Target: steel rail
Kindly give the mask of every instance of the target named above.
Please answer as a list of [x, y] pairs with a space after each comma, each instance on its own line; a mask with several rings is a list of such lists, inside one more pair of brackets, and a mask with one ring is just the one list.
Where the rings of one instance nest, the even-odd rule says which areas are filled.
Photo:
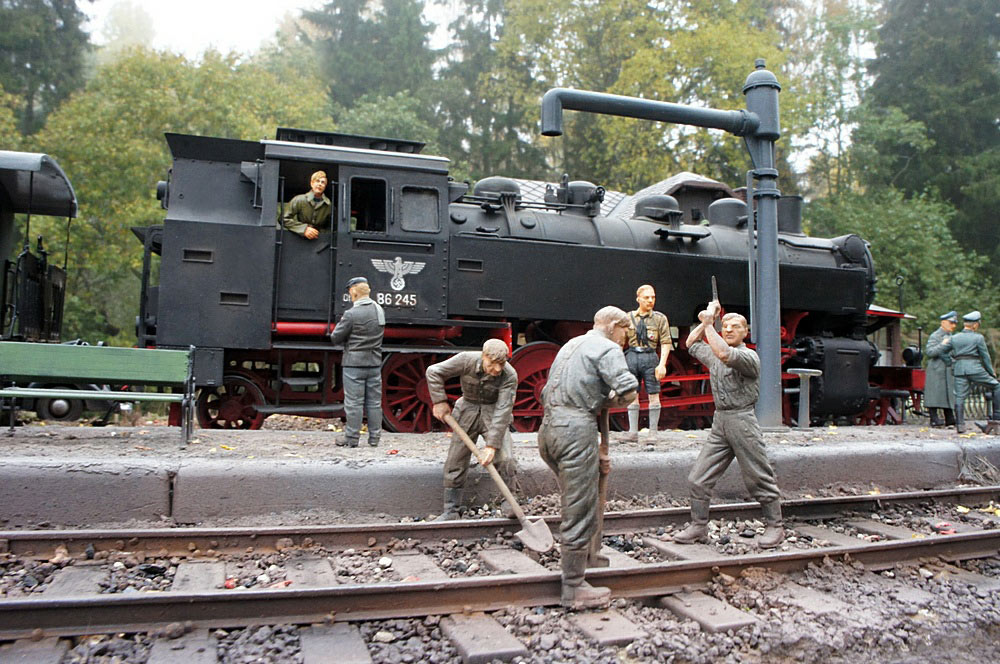
[[[207, 628], [282, 623], [307, 623], [402, 618], [476, 611], [489, 611], [511, 606], [539, 606], [559, 603], [560, 573], [552, 572], [534, 575], [504, 575], [425, 582], [335, 586], [326, 588], [205, 592], [192, 594], [168, 592], [102, 595], [79, 598], [0, 600], [0, 639], [104, 633], [148, 631], [168, 623], [190, 621], [194, 626]], [[749, 567], [761, 567], [782, 573], [800, 571], [827, 558], [857, 561], [875, 570], [932, 556], [955, 560], [996, 555], [1000, 549], [1000, 529], [951, 535], [786, 552], [653, 564], [635, 568], [589, 570], [588, 581], [611, 588], [613, 597], [653, 597], [674, 593], [686, 587], [705, 585], [721, 572], [736, 577]]]
[[[385, 546], [394, 540], [471, 540], [495, 537], [498, 532], [513, 533], [520, 525], [513, 519], [480, 519], [437, 523], [433, 522], [318, 526], [290, 526], [255, 528], [180, 528], [113, 530], [0, 531], [0, 551], [23, 557], [50, 558], [58, 546], [65, 546], [71, 556], [81, 556], [90, 546], [95, 551], [142, 551], [152, 555], [165, 550], [170, 554], [188, 556], [197, 550], [201, 556], [210, 549], [218, 553], [244, 552], [249, 546], [262, 553], [276, 551], [280, 540], [291, 540], [291, 546], [319, 546], [332, 550]], [[782, 505], [786, 519], [813, 520], [834, 518], [846, 512], [877, 512], [887, 505], [962, 502], [973, 504], [1000, 500], [1000, 485], [867, 495], [786, 500]], [[685, 523], [689, 518], [689, 508], [666, 508], [606, 513], [604, 531], [606, 535], [625, 534]], [[755, 502], [712, 505], [711, 518], [738, 519], [759, 516], [759, 505]], [[558, 527], [559, 516], [545, 516], [550, 527]]]

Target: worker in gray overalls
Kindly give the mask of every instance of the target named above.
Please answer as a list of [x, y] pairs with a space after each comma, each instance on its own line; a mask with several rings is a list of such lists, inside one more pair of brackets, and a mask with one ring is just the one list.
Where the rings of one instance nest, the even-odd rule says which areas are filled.
[[[480, 462], [485, 467], [496, 460], [495, 466], [509, 485], [514, 476], [516, 462], [513, 457], [512, 442], [509, 430], [518, 380], [516, 370], [508, 363], [509, 350], [506, 343], [498, 339], [489, 339], [484, 343], [482, 352], [470, 351], [458, 353], [443, 361], [429, 366], [425, 372], [427, 388], [432, 402], [432, 414], [441, 421], [452, 412], [444, 387], [446, 381], [457, 376], [461, 379], [462, 397], [455, 403], [454, 418], [474, 442], [482, 434], [486, 444]], [[463, 490], [470, 462], [471, 452], [458, 435], [453, 434], [444, 470], [444, 493], [443, 510], [437, 521], [458, 520]], [[515, 514], [505, 499], [502, 507], [504, 515], [510, 518]]]
[[979, 311], [973, 311], [963, 316], [964, 331], [952, 336], [952, 357], [954, 361], [955, 389], [955, 421], [957, 433], [965, 433], [964, 403], [969, 393], [972, 383], [982, 384], [992, 391], [992, 415], [988, 424], [979, 427], [985, 431], [996, 430], [1000, 417], [1000, 382], [997, 378], [983, 335], [978, 332], [982, 316]]
[[721, 334], [715, 330], [714, 323], [721, 307], [718, 301], [712, 301], [706, 310], [699, 313], [700, 323], [688, 334], [687, 345], [689, 353], [708, 368], [715, 409], [711, 431], [688, 477], [691, 494], [691, 523], [673, 538], [674, 543], [687, 544], [707, 541], [710, 501], [713, 488], [735, 457], [739, 463], [748, 492], [761, 504], [766, 526], [758, 541], [760, 548], [775, 548], [785, 539], [780, 503], [780, 494], [773, 469], [766, 455], [763, 438], [754, 410], [759, 394], [760, 360], [756, 353], [743, 343], [748, 333], [747, 321], [741, 314], [729, 313], [723, 316]]
[[616, 307], [608, 306], [595, 313], [593, 330], [569, 340], [559, 351], [550, 368], [547, 382], [542, 393], [544, 415], [538, 435], [539, 455], [558, 477], [561, 499], [560, 549], [562, 576], [561, 605], [573, 609], [607, 606], [611, 590], [603, 587], [592, 587], [584, 579], [589, 557], [598, 550], [592, 546], [598, 533], [599, 475], [610, 470], [610, 459], [599, 455], [598, 436], [598, 416], [604, 408], [626, 406], [635, 399], [638, 381], [628, 368], [622, 349], [630, 324], [627, 313]]

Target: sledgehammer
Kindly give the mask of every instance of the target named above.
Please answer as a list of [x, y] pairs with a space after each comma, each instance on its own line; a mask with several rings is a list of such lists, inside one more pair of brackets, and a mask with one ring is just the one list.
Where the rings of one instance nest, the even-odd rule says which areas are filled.
[[[554, 543], [552, 534], [546, 522], [539, 518], [532, 520], [528, 519], [494, 466], [491, 463], [485, 466], [504, 497], [511, 506], [522, 527], [521, 531], [516, 532], [515, 536], [528, 548], [540, 552], [547, 552], [553, 547]], [[477, 459], [481, 459], [479, 451], [475, 444], [457, 422], [452, 415], [448, 414], [443, 419], [463, 441]]]

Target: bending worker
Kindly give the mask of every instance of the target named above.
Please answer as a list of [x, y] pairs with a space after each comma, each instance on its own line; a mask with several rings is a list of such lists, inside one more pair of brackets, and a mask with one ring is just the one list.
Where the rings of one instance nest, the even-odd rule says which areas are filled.
[[959, 333], [952, 336], [952, 356], [954, 360], [955, 390], [955, 421], [957, 433], [966, 432], [964, 413], [964, 403], [969, 394], [972, 382], [983, 385], [992, 393], [992, 415], [988, 424], [983, 429], [992, 429], [991, 424], [1000, 420], [1000, 383], [997, 379], [983, 335], [978, 332], [981, 320], [980, 311], [973, 311], [963, 316], [964, 329]]
[[[653, 310], [656, 298], [655, 291], [651, 285], [646, 284], [639, 287], [636, 292], [637, 309], [629, 313], [631, 325], [627, 335], [626, 361], [629, 369], [639, 381], [641, 388], [644, 383], [649, 399], [648, 404], [649, 430], [652, 434], [657, 432], [661, 409], [660, 398], [660, 381], [666, 376], [666, 364], [672, 345], [669, 322], [666, 315]], [[640, 407], [637, 399], [627, 408], [629, 429], [624, 441], [638, 442]]]
[[[484, 343], [482, 352], [470, 351], [455, 354], [446, 360], [428, 367], [426, 371], [427, 386], [433, 406], [432, 413], [439, 421], [452, 412], [443, 386], [448, 379], [460, 377], [462, 396], [455, 404], [454, 418], [474, 442], [482, 434], [486, 445], [481, 463], [485, 466], [493, 463], [509, 485], [514, 472], [514, 462], [509, 429], [518, 379], [516, 371], [508, 362], [508, 345], [499, 339], [489, 339]], [[444, 509], [437, 521], [458, 520], [463, 490], [472, 453], [456, 433], [452, 438], [444, 470]], [[504, 501], [504, 515], [510, 518], [513, 514], [512, 508]]]
[[598, 536], [599, 474], [609, 472], [610, 459], [598, 455], [598, 416], [604, 408], [626, 405], [636, 398], [637, 381], [627, 367], [622, 349], [630, 323], [627, 314], [617, 307], [607, 306], [595, 313], [593, 330], [573, 338], [562, 347], [551, 365], [547, 383], [542, 393], [544, 415], [538, 435], [539, 453], [558, 478], [561, 495], [561, 524], [560, 529], [562, 578], [561, 605], [573, 609], [606, 606], [611, 598], [609, 588], [590, 586], [584, 579], [586, 567], [599, 565], [596, 559], [588, 566], [588, 559], [597, 554], [593, 539]]
[[748, 333], [747, 321], [741, 314], [729, 313], [723, 316], [721, 337], [713, 326], [721, 307], [717, 300], [699, 314], [700, 323], [690, 333], [687, 339], [688, 352], [708, 368], [715, 409], [711, 431], [688, 477], [691, 494], [691, 521], [688, 527], [673, 537], [674, 542], [685, 544], [707, 541], [710, 501], [713, 488], [734, 458], [738, 460], [747, 489], [762, 506], [766, 528], [757, 541], [761, 548], [775, 548], [785, 539], [780, 504], [780, 495], [773, 469], [766, 455], [762, 433], [754, 411], [759, 393], [760, 360], [757, 354], [743, 343]]

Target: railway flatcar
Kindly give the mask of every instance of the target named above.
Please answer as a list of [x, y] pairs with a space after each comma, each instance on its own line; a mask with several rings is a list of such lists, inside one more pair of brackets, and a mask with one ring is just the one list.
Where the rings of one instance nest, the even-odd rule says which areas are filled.
[[[423, 370], [446, 354], [479, 346], [488, 337], [507, 341], [520, 379], [514, 413], [516, 429], [534, 431], [541, 419], [540, 393], [559, 345], [588, 328], [595, 310], [608, 303], [631, 309], [638, 284], [651, 283], [673, 327], [675, 347], [663, 385], [661, 427], [704, 426], [713, 411], [705, 373], [687, 354], [681, 343], [711, 294], [711, 276], [716, 276], [724, 309], [747, 314], [749, 297], [747, 208], [740, 191], [700, 175], [682, 172], [631, 194], [606, 190], [597, 184], [564, 176], [551, 184], [494, 175], [471, 185], [450, 179], [447, 158], [422, 154], [422, 142], [281, 128], [273, 140], [251, 141], [176, 134], [166, 135], [174, 163], [156, 192], [166, 213], [162, 224], [132, 229], [145, 248], [137, 331], [139, 347], [195, 348], [194, 376], [200, 391], [196, 412], [202, 427], [257, 428], [271, 412], [335, 418], [343, 415], [339, 351], [327, 336], [348, 305], [344, 284], [354, 276], [366, 276], [387, 317], [383, 371], [384, 427], [395, 432], [427, 431], [435, 427]], [[806, 236], [801, 227], [801, 199], [786, 196], [778, 204], [783, 367], [819, 368], [810, 406], [815, 417], [856, 416], [880, 395], [869, 380], [879, 352], [867, 338], [876, 278], [867, 242], [854, 234], [830, 239]], [[312, 241], [283, 228], [278, 220], [293, 196], [307, 191], [311, 172], [326, 171], [332, 208], [331, 226]]]

